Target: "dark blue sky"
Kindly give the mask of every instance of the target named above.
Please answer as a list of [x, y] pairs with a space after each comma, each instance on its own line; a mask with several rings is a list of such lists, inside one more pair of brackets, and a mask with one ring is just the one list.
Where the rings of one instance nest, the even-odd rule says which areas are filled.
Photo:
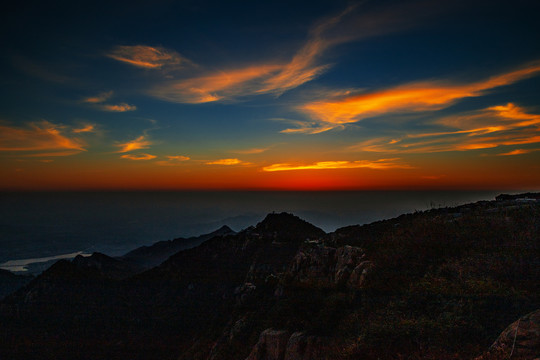
[[293, 1], [224, 1], [34, 2], [8, 4], [0, 16], [1, 42], [0, 165], [3, 173], [1, 189], [139, 188], [346, 189], [391, 188], [538, 188], [540, 184], [540, 30], [538, 1]]

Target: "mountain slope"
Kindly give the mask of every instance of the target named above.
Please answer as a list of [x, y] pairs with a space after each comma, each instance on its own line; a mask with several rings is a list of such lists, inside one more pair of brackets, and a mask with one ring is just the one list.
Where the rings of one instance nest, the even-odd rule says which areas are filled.
[[460, 359], [474, 358], [482, 354], [504, 329], [516, 319], [540, 308], [540, 202], [506, 199], [403, 215], [393, 219], [366, 225], [345, 227], [329, 234], [291, 214], [270, 214], [258, 224], [235, 234], [216, 236], [193, 248], [178, 252], [156, 267], [123, 280], [113, 279], [98, 268], [64, 261], [58, 263], [26, 286], [0, 303], [1, 338], [7, 339], [0, 347], [0, 357], [13, 359], [38, 358], [107, 358], [212, 360], [255, 359]]

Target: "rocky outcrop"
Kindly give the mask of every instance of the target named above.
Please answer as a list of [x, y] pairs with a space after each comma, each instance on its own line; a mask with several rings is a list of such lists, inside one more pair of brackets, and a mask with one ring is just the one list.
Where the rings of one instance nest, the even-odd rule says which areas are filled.
[[492, 345], [487, 353], [476, 359], [477, 360], [521, 359], [526, 360], [540, 359], [540, 309], [522, 317], [507, 327]]
[[339, 359], [339, 355], [331, 345], [331, 339], [307, 335], [302, 332], [296, 332], [291, 335], [288, 331], [268, 329], [261, 333], [259, 340], [250, 353], [246, 360], [322, 360]]
[[250, 354], [245, 360], [284, 360], [285, 355], [290, 335], [289, 332], [282, 330], [266, 329], [261, 334], [257, 343], [253, 348]]
[[349, 245], [337, 248], [321, 246], [300, 250], [294, 258], [289, 270], [289, 275], [293, 280], [303, 284], [325, 287], [345, 286], [352, 289], [360, 289], [364, 284], [367, 275], [373, 267], [373, 263], [365, 259], [365, 252], [360, 248]]

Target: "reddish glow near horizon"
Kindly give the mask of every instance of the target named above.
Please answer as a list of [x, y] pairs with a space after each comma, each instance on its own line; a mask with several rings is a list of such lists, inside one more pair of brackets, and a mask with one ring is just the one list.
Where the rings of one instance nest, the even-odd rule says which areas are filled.
[[[17, 19], [26, 25], [12, 29], [17, 52], [7, 49], [10, 62], [0, 69], [5, 80], [4, 106], [0, 111], [0, 190], [128, 189], [345, 190], [390, 189], [540, 189], [540, 103], [537, 96], [540, 77], [540, 53], [534, 31], [539, 25], [520, 10], [493, 6], [493, 11], [508, 20], [503, 28], [490, 17], [478, 18], [479, 4], [460, 7], [411, 2], [372, 2], [340, 7], [330, 2], [304, 14], [283, 11], [256, 11], [239, 16], [225, 2], [219, 15], [209, 8], [162, 13], [156, 7], [153, 21], [160, 18], [168, 32], [131, 28], [130, 36], [114, 30], [132, 25], [132, 17], [115, 16], [113, 26], [101, 28], [101, 21], [110, 21], [106, 14], [88, 31], [88, 21], [66, 23], [63, 14], [53, 14], [43, 30], [27, 20], [25, 8]], [[67, 30], [77, 36], [78, 47], [67, 46], [62, 40]], [[466, 39], [447, 27], [450, 19], [466, 33], [476, 35]], [[147, 15], [134, 5], [133, 15]], [[230, 17], [236, 20], [225, 23], [216, 20]], [[502, 49], [505, 57], [493, 56]], [[253, 2], [254, 8], [260, 9], [262, 3]]]

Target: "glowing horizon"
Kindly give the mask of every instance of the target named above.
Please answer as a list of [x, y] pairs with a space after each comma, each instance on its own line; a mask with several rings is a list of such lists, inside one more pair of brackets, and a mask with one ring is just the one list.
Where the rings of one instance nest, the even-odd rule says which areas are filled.
[[197, 8], [175, 2], [133, 3], [127, 13], [118, 3], [104, 13], [99, 2], [89, 5], [84, 14], [66, 2], [58, 1], [54, 7], [21, 7], [2, 17], [7, 36], [2, 66], [2, 107], [0, 111], [0, 190], [330, 190], [411, 189], [540, 189], [540, 47], [540, 26], [534, 16], [540, 9], [540, 4], [485, 7], [482, 3], [446, 1], [431, 4], [414, 1], [364, 2], [339, 1], [325, 4], [268, 2], [228, 4], [210, 1]]

